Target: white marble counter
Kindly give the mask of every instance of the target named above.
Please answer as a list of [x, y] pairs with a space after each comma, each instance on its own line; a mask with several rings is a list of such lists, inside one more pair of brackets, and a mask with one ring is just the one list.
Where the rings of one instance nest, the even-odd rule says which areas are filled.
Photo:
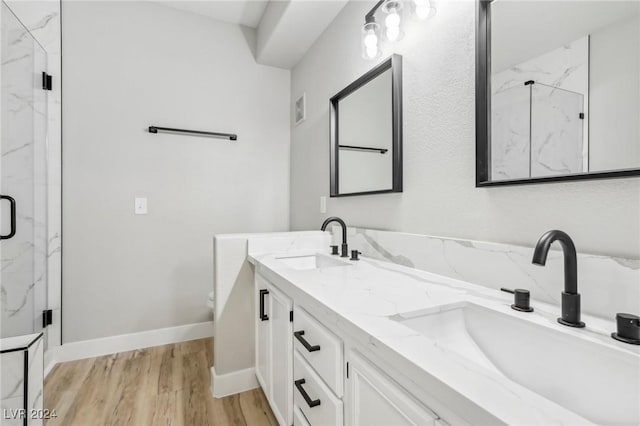
[[[364, 258], [358, 262], [348, 262], [352, 266], [302, 270], [291, 269], [277, 259], [283, 253], [266, 253], [262, 243], [260, 253], [253, 252], [249, 242], [249, 261], [255, 265], [257, 271], [303, 306], [315, 306], [330, 327], [355, 339], [381, 358], [388, 360], [419, 386], [433, 385], [434, 381], [460, 397], [460, 401], [446, 401], [471, 407], [480, 418], [488, 419], [492, 417], [507, 424], [528, 424], [563, 425], [590, 424], [587, 420], [520, 385], [499, 373], [443, 348], [435, 342], [393, 319], [402, 314], [464, 301], [488, 307], [503, 314], [522, 318], [569, 335], [573, 335], [624, 353], [637, 355], [640, 369], [640, 348], [612, 340], [609, 335], [615, 328], [614, 322], [583, 315], [587, 328], [574, 329], [557, 324], [556, 319], [559, 315], [559, 307], [534, 301], [535, 313], [520, 313], [511, 309], [512, 295], [462, 281], [387, 262]], [[286, 256], [313, 254], [313, 250], [289, 251]]]

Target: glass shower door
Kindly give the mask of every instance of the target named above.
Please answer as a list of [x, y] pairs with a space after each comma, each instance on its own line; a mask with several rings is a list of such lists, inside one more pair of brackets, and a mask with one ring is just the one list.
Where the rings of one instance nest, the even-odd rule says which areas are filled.
[[583, 130], [584, 97], [582, 94], [536, 82], [532, 87], [531, 98], [531, 177], [539, 177], [572, 174], [586, 172], [585, 163], [585, 152]]
[[1, 226], [0, 255], [1, 259], [0, 290], [1, 309], [0, 318], [0, 338], [35, 333], [43, 330], [43, 312], [47, 306], [47, 115], [47, 96], [42, 87], [42, 72], [46, 70], [46, 52], [4, 3], [2, 3], [1, 40], [1, 131], [0, 148], [2, 156], [0, 172], [0, 187], [3, 198], [0, 207]]
[[530, 177], [530, 103], [530, 87], [523, 85], [518, 85], [494, 93], [491, 98], [491, 124], [492, 148], [490, 152], [491, 158], [491, 181], [526, 178]]

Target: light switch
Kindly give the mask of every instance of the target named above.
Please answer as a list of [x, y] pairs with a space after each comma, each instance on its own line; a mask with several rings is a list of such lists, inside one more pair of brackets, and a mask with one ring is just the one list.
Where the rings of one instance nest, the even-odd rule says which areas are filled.
[[320, 213], [326, 213], [326, 196], [321, 196], [320, 199]]
[[135, 200], [135, 214], [138, 215], [143, 215], [147, 214], [147, 198], [142, 198], [136, 197]]

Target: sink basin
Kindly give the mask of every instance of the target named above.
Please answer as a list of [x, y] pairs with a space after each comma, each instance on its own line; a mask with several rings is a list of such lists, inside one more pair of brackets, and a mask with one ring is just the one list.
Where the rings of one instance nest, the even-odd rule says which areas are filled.
[[312, 255], [297, 256], [283, 257], [277, 257], [275, 258], [292, 269], [301, 270], [305, 270], [326, 268], [333, 267], [350, 266], [350, 264], [340, 260], [325, 255], [317, 254]]
[[640, 424], [640, 355], [594, 342], [539, 324], [471, 303], [465, 303], [443, 306], [438, 312], [406, 314], [400, 316], [399, 322], [435, 341], [441, 346], [487, 368], [589, 420], [599, 424]]

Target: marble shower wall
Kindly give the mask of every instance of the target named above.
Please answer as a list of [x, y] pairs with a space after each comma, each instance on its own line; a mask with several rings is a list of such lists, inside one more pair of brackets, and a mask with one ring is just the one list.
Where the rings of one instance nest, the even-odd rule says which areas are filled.
[[[43, 362], [44, 346], [43, 335], [39, 333], [0, 340], [1, 389], [0, 398], [0, 423], [4, 426], [21, 426], [25, 424], [29, 426], [38, 426], [43, 424], [43, 418], [38, 418], [38, 414], [43, 408], [43, 381], [44, 373]], [[27, 419], [26, 424], [20, 410], [27, 410]], [[25, 395], [25, 379], [27, 387]]]
[[46, 347], [59, 346], [61, 339], [61, 317], [60, 313], [61, 301], [61, 78], [61, 1], [51, 1], [9, 0], [5, 3], [27, 28], [33, 36], [45, 49], [48, 73], [53, 76], [53, 90], [47, 93], [47, 161], [46, 174], [47, 210], [46, 237], [47, 275], [48, 279], [47, 302], [49, 309], [53, 309], [53, 324], [47, 328], [47, 337]]
[[[492, 132], [491, 171], [493, 180], [523, 178], [531, 176], [543, 176], [583, 172], [588, 169], [589, 69], [589, 37], [584, 37], [564, 46], [504, 70], [496, 70], [492, 77]], [[530, 86], [524, 86], [524, 81], [536, 81], [530, 93]], [[584, 120], [578, 117], [580, 112], [584, 112]]]
[[[43, 68], [46, 55], [6, 6], [2, 3], [2, 44], [1, 50], [2, 72], [2, 193], [14, 198], [17, 206], [16, 223], [16, 235], [0, 242], [2, 253], [1, 297], [2, 305], [1, 313], [2, 337], [33, 333], [35, 310], [34, 301], [36, 292], [42, 294], [46, 289], [45, 262], [43, 254], [45, 250], [44, 234], [46, 217], [41, 204], [35, 202], [36, 198], [44, 199], [43, 173], [36, 174], [36, 158], [42, 165], [42, 159], [46, 158], [46, 145], [43, 137], [46, 127], [46, 97], [42, 91], [34, 90], [34, 68]], [[3, 232], [9, 231], [8, 205], [3, 200]]]
[[[349, 228], [349, 249], [358, 249], [366, 256], [431, 272], [496, 289], [505, 288], [522, 288], [530, 290], [534, 304], [539, 301], [560, 305], [560, 296], [564, 285], [563, 258], [560, 250], [550, 250], [546, 267], [535, 266], [531, 262], [535, 240], [530, 247], [396, 232]], [[640, 313], [640, 259], [627, 259], [578, 253], [578, 280], [583, 312], [614, 320], [616, 312]], [[340, 240], [340, 227], [333, 227], [334, 245]]]

